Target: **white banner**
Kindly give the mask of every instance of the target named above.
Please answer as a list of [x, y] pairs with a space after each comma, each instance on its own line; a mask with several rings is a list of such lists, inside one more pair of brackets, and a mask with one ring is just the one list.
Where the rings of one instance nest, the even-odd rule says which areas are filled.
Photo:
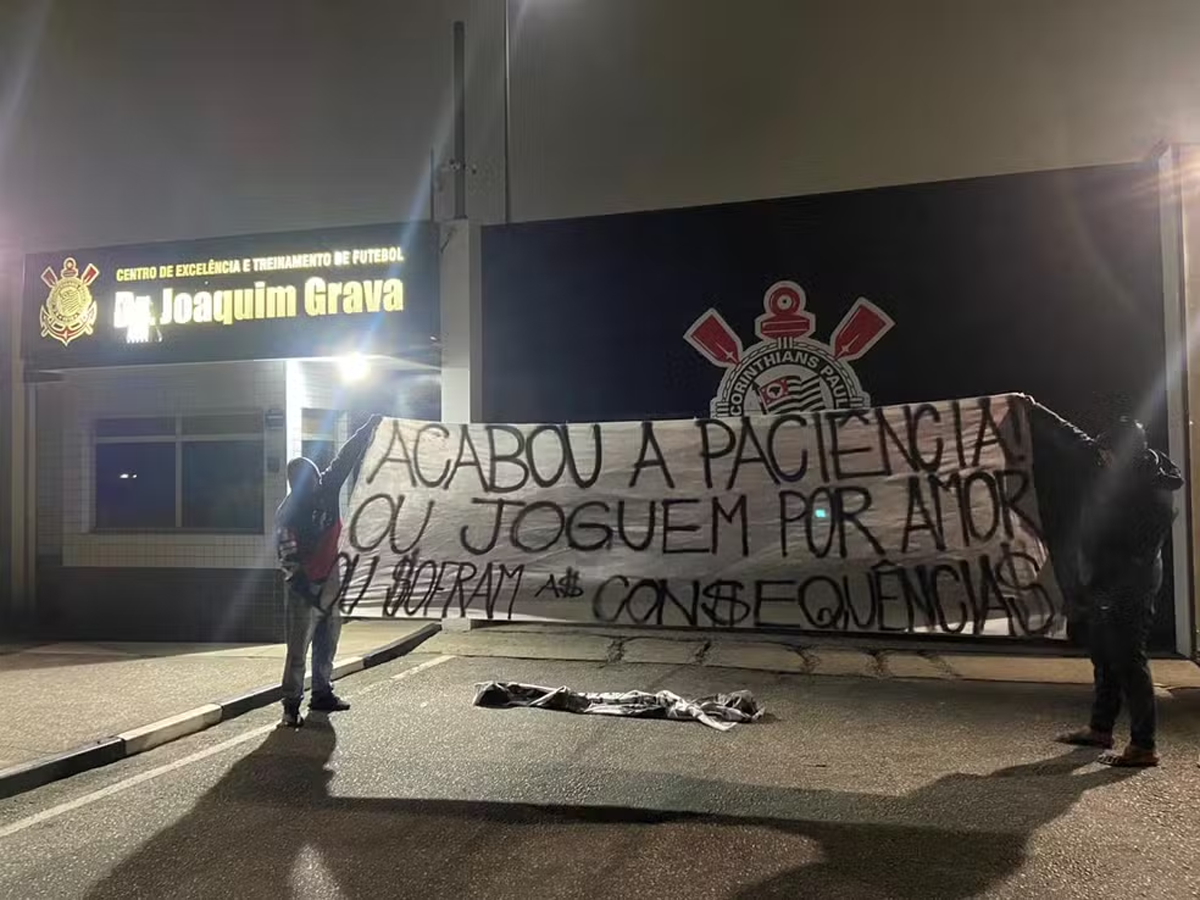
[[1066, 624], [1039, 523], [1026, 407], [1019, 398], [1006, 396], [852, 411], [836, 410], [767, 417], [559, 425], [453, 424], [384, 419], [365, 457], [347, 511], [342, 540], [342, 610], [353, 616], [543, 619], [654, 626], [1061, 637]]

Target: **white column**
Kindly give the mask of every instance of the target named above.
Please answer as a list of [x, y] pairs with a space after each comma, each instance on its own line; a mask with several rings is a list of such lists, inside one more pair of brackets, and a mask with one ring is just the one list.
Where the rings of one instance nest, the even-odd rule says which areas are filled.
[[449, 422], [478, 422], [482, 414], [481, 370], [481, 290], [480, 227], [469, 220], [453, 220], [441, 224], [440, 285], [441, 347], [442, 359], [441, 378], [442, 420]]
[[22, 618], [32, 612], [32, 572], [29, 564], [34, 552], [31, 514], [34, 508], [30, 491], [31, 477], [27, 459], [29, 440], [27, 398], [21, 353], [23, 257], [15, 247], [0, 245], [0, 339], [5, 345], [0, 355], [4, 371], [0, 379], [0, 425], [4, 447], [0, 457], [0, 478], [5, 479], [0, 491], [0, 513], [5, 519], [0, 531], [0, 571], [6, 572], [7, 582], [0, 591], [0, 596], [9, 595], [12, 613]]
[[1159, 158], [1160, 192], [1160, 233], [1162, 246], [1165, 341], [1164, 379], [1167, 399], [1170, 456], [1183, 468], [1187, 483], [1179, 498], [1179, 512], [1172, 535], [1176, 648], [1182, 655], [1195, 656], [1198, 650], [1197, 622], [1200, 618], [1196, 604], [1200, 580], [1192, 538], [1194, 519], [1200, 507], [1200, 433], [1192, 407], [1200, 396], [1200, 294], [1200, 270], [1195, 261], [1200, 259], [1200, 153], [1195, 147], [1168, 147]]

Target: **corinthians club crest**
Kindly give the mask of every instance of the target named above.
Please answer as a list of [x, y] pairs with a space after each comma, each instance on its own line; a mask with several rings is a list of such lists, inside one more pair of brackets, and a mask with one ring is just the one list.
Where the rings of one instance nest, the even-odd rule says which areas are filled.
[[871, 404], [850, 364], [865, 355], [894, 324], [893, 320], [870, 301], [860, 297], [832, 333], [828, 345], [810, 337], [815, 325], [814, 315], [805, 311], [806, 294], [794, 281], [780, 281], [769, 287], [764, 298], [765, 313], [757, 318], [755, 331], [761, 341], [744, 350], [741, 340], [715, 309], [709, 309], [694, 322], [684, 338], [709, 361], [725, 370], [710, 409], [715, 418], [758, 414], [777, 415], [827, 408], [861, 408]]
[[40, 311], [41, 336], [59, 340], [65, 347], [82, 334], [92, 335], [97, 316], [97, 308], [89, 287], [99, 274], [99, 270], [90, 263], [81, 275], [74, 258], [69, 257], [64, 260], [61, 272], [57, 275], [51, 267], [47, 267], [40, 277], [51, 290]]

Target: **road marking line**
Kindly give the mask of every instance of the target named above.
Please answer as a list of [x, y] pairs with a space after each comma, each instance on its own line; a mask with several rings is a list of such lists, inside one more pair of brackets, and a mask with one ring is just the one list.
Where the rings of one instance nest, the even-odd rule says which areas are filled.
[[[19, 820], [6, 826], [0, 826], [0, 840], [34, 826], [115, 795], [171, 772], [220, 753], [273, 731], [279, 726], [276, 722], [251, 730], [221, 743], [134, 776], [122, 781]], [[392, 677], [395, 682], [457, 658], [448, 654], [425, 662], [404, 671]]]
[[35, 825], [125, 791], [140, 784], [204, 759], [268, 733], [277, 727], [276, 722], [252, 730], [219, 744], [170, 763], [144, 772], [117, 783], [43, 811], [0, 828], [0, 839], [10, 836]]
[[398, 681], [414, 675], [433, 667], [450, 661], [456, 658], [454, 655], [443, 655], [405, 670], [392, 677], [392, 681]]

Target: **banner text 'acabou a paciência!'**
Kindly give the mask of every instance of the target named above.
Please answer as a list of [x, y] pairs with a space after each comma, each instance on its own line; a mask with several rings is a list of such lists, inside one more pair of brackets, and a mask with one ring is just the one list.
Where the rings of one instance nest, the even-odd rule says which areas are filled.
[[560, 425], [459, 425], [387, 419], [380, 425], [353, 490], [342, 540], [342, 610], [356, 616], [544, 619], [686, 627], [1062, 636], [1064, 621], [1039, 522], [1026, 406], [1018, 396], [1006, 396], [851, 411], [833, 410], [784, 416]]

